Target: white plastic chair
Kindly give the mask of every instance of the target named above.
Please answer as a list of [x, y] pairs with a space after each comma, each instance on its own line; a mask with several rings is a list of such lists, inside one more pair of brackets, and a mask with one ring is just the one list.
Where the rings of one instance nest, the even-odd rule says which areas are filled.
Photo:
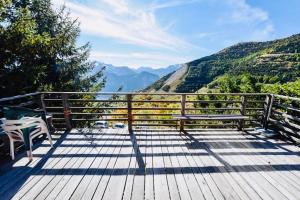
[[13, 160], [15, 159], [14, 150], [14, 142], [21, 141], [19, 142], [24, 142], [24, 136], [22, 130], [23, 129], [34, 127], [34, 128], [29, 134], [29, 148], [31, 148], [27, 151], [27, 155], [30, 161], [31, 159], [32, 161], [32, 140], [37, 137], [43, 134], [47, 134], [47, 137], [50, 143], [51, 147], [53, 147], [53, 144], [52, 139], [47, 127], [46, 123], [40, 118], [29, 117], [25, 117], [18, 120], [10, 120], [2, 119], [2, 124], [1, 126], [4, 132], [8, 135], [10, 142], [10, 154]]

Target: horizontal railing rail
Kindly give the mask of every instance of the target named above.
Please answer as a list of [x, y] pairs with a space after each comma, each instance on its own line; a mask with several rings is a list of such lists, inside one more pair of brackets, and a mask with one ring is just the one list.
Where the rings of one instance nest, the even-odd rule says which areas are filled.
[[217, 127], [232, 128], [239, 126], [232, 121], [188, 121], [184, 124], [173, 118], [172, 115], [177, 114], [189, 114], [193, 115], [206, 114], [242, 114], [249, 117], [245, 122], [245, 127], [252, 127], [261, 126], [275, 130], [295, 141], [300, 139], [300, 100], [299, 98], [263, 93], [165, 93], [139, 93], [121, 92], [117, 93], [113, 92], [39, 92], [0, 99], [0, 106], [17, 106], [26, 107], [34, 109], [42, 109], [53, 116], [53, 122], [55, 127], [65, 129], [69, 129], [75, 127], [92, 126], [95, 121], [108, 121], [108, 123], [122, 122], [127, 125], [130, 130], [149, 127], [170, 128], [179, 128], [179, 126], [183, 126], [187, 128], [213, 128]]
[[39, 92], [35, 92], [37, 93], [32, 93], [21, 95], [19, 95], [11, 97], [1, 98], [0, 101], [1, 102], [14, 101], [12, 100], [22, 99], [28, 97], [36, 96], [42, 94]]
[[37, 93], [32, 93], [21, 95], [19, 95], [11, 97], [1, 98], [0, 101], [0, 105], [5, 106], [25, 107], [32, 108], [38, 108], [42, 105], [40, 105], [41, 102], [40, 97], [41, 93], [39, 92], [35, 92]]
[[[169, 127], [176, 128], [182, 125], [190, 128], [205, 127], [203, 128], [218, 127], [237, 127], [238, 124], [230, 121], [219, 121], [207, 122], [191, 121], [181, 125], [178, 120], [173, 119], [172, 115], [179, 114], [183, 112], [187, 114], [240, 114], [242, 106], [244, 115], [250, 117], [246, 122], [245, 126], [251, 127], [256, 126], [262, 123], [266, 98], [268, 94], [256, 93], [186, 93], [133, 93], [121, 92], [117, 93], [111, 92], [42, 92], [43, 98], [42, 98], [44, 109], [49, 113], [53, 115], [53, 121], [56, 126], [67, 127], [69, 128], [74, 127], [92, 125], [94, 121], [122, 122], [128, 125], [129, 131], [135, 128], [156, 127]], [[183, 97], [185, 97], [185, 101], [183, 104]]]
[[265, 96], [270, 94], [268, 93], [154, 93], [136, 92], [40, 92], [43, 94], [69, 94], [88, 95], [129, 95], [142, 96], [146, 95], [157, 96], [174, 96], [187, 95], [194, 96], [201, 95], [214, 96], [218, 95], [227, 96]]
[[270, 123], [269, 128], [275, 130], [280, 133], [284, 136], [289, 138], [296, 142], [300, 142], [300, 98], [286, 96], [280, 95], [274, 95], [273, 103], [271, 113], [270, 111], [269, 125]]

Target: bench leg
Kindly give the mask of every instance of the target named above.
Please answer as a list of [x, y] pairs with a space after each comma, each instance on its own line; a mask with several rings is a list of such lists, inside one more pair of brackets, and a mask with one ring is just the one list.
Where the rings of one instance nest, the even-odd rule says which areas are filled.
[[184, 120], [180, 120], [179, 124], [180, 122], [180, 133], [184, 133]]
[[244, 129], [244, 120], [239, 120], [238, 123], [238, 129], [239, 131], [243, 131]]

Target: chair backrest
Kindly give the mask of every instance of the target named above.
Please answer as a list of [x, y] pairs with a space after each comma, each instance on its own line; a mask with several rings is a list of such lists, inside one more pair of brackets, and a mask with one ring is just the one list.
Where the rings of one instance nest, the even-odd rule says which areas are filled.
[[16, 120], [20, 119], [23, 117], [41, 117], [46, 123], [46, 115], [44, 111], [38, 111], [27, 108], [21, 107], [15, 107], [3, 106], [2, 109], [3, 117], [7, 119]]
[[41, 110], [34, 110], [27, 108], [21, 107], [17, 107], [3, 106], [2, 109], [3, 117], [7, 119], [8, 120], [18, 120], [24, 117], [41, 117], [46, 124], [46, 125], [49, 131], [49, 126], [48, 122], [46, 118], [46, 114], [45, 111]]

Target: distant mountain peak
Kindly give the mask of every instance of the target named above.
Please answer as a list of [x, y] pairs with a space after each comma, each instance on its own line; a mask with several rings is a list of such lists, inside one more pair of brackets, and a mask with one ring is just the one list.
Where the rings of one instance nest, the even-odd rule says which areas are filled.
[[107, 64], [102, 62], [96, 62], [96, 66], [95, 71], [99, 70], [99, 68], [106, 67], [104, 74], [107, 78], [105, 86], [103, 90], [105, 92], [111, 92], [115, 91], [122, 86], [124, 92], [135, 91], [140, 90], [150, 85], [156, 81], [163, 76], [178, 69], [179, 65], [173, 65], [163, 68], [141, 67], [137, 69], [131, 68], [127, 66], [115, 66], [111, 64]]

